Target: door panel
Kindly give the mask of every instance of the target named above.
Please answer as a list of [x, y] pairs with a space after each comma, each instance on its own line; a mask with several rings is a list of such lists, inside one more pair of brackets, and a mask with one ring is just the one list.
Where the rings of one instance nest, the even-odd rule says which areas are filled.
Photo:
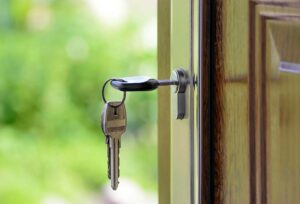
[[[266, 23], [266, 45], [265, 49], [266, 55], [265, 65], [266, 73], [265, 79], [266, 83], [264, 88], [266, 89], [265, 98], [266, 104], [261, 104], [266, 106], [265, 111], [265, 116], [261, 116], [265, 126], [266, 164], [267, 196], [266, 198], [268, 203], [298, 203], [300, 200], [300, 158], [299, 160], [300, 150], [297, 145], [300, 145], [300, 81], [300, 75], [296, 73], [300, 68], [299, 64], [300, 56], [300, 22], [294, 22], [279, 20], [271, 20]], [[293, 64], [287, 67], [287, 63]]]
[[299, 157], [300, 133], [300, 65], [300, 1], [244, 0], [237, 1], [231, 0], [226, 1], [214, 0], [206, 1], [210, 22], [206, 25], [210, 38], [204, 38], [207, 51], [208, 63], [207, 61], [208, 91], [207, 98], [203, 99], [210, 105], [206, 105], [209, 125], [205, 138], [209, 138], [205, 150], [208, 158], [204, 168], [208, 173], [204, 174], [203, 178], [209, 190], [203, 192], [216, 203], [300, 203], [300, 161]]
[[300, 77], [297, 73], [299, 70], [300, 50], [300, 16], [299, 3], [278, 3], [256, 4], [254, 9], [256, 14], [255, 29], [255, 60], [256, 84], [255, 90], [251, 90], [255, 93], [257, 103], [256, 122], [257, 131], [256, 138], [256, 158], [257, 190], [258, 202], [265, 203], [300, 203], [300, 197], [299, 192], [300, 186], [300, 169], [299, 150], [298, 145], [300, 145], [299, 133], [300, 115]]

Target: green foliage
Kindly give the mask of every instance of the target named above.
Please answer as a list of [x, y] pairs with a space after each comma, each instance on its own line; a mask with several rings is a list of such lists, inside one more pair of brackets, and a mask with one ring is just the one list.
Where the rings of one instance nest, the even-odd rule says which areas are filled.
[[[78, 203], [92, 192], [97, 192], [107, 180], [106, 171], [106, 147], [99, 125], [99, 118], [102, 106], [100, 91], [101, 86], [106, 79], [116, 76], [128, 76], [143, 72], [155, 75], [155, 50], [142, 48], [141, 43], [136, 40], [136, 36], [141, 26], [142, 20], [129, 19], [127, 23], [117, 28], [109, 28], [99, 23], [82, 1], [45, 1], [28, 1], [16, 0], [10, 1], [0, 0], [0, 165], [0, 203], [11, 204], [18, 203], [38, 203], [49, 194], [58, 194], [68, 199], [74, 203]], [[156, 152], [155, 129], [156, 93], [138, 93], [133, 95], [129, 94], [126, 101], [128, 116], [128, 130], [122, 141], [122, 154], [124, 153], [125, 161], [122, 160], [122, 176], [134, 179], [146, 188], [155, 190], [156, 186]], [[109, 88], [106, 93], [108, 98], [116, 99], [122, 95]], [[135, 137], [146, 130], [150, 135], [143, 134], [143, 140], [147, 139], [146, 143]], [[147, 71], [142, 68], [151, 67]]]

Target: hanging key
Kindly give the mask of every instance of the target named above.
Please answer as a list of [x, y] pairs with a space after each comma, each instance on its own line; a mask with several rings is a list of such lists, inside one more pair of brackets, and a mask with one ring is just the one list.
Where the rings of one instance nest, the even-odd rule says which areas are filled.
[[111, 181], [111, 186], [113, 190], [117, 189], [119, 183], [118, 179], [120, 174], [119, 165], [119, 152], [121, 145], [121, 137], [124, 133], [126, 129], [127, 122], [125, 105], [121, 102], [107, 102], [104, 107], [103, 112], [102, 121], [102, 125], [104, 134], [108, 136], [109, 142], [108, 140], [109, 146], [109, 169], [110, 173], [109, 174]]

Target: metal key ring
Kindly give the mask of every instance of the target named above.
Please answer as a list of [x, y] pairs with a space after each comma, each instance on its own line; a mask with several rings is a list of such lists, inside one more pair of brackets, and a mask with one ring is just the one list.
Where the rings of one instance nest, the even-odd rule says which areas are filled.
[[[111, 78], [113, 79], [110, 79], [106, 80], [102, 87], [102, 98], [105, 104], [106, 102], [107, 104], [107, 101], [105, 97], [105, 88], [108, 82], [111, 82], [113, 80], [119, 80], [117, 79]], [[123, 91], [123, 97], [121, 102], [117, 105], [109, 105], [114, 108], [118, 108], [120, 106], [125, 102], [126, 96], [126, 91]], [[122, 81], [121, 79], [120, 81]]]

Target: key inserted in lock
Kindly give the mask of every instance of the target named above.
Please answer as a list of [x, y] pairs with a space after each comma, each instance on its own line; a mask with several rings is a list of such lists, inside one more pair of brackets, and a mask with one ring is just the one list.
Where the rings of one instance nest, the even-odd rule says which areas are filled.
[[177, 85], [178, 82], [175, 80], [158, 80], [143, 76], [135, 76], [133, 77], [127, 77], [118, 79], [114, 79], [111, 81], [111, 85], [115, 88], [121, 91], [149, 91], [157, 89], [159, 86], [176, 85]]
[[185, 95], [187, 85], [189, 84], [189, 79], [188, 74], [185, 70], [180, 68], [173, 71], [169, 80], [161, 80], [153, 79], [148, 77], [140, 76], [121, 78], [116, 78], [111, 80], [111, 85], [115, 88], [121, 91], [129, 92], [136, 91], [149, 91], [157, 89], [160, 86], [168, 86], [172, 85], [176, 86], [175, 92], [177, 95], [177, 119], [183, 119], [185, 115], [186, 109], [186, 93]]

